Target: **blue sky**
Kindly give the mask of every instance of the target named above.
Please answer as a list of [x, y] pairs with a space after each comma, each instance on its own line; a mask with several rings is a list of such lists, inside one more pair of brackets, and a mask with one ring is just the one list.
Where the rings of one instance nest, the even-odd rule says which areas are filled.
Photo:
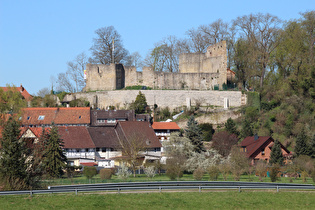
[[95, 29], [113, 25], [122, 38], [124, 46], [130, 53], [138, 51], [144, 58], [150, 49], [152, 49], [155, 43], [170, 35], [180, 38], [185, 37], [185, 31], [203, 24], [208, 24], [220, 18], [228, 22], [240, 16], [252, 13], [269, 13], [277, 16], [283, 20], [287, 20], [300, 18], [299, 13], [315, 9], [315, 0], [266, 0], [262, 1], [246, 0], [223, 0], [219, 1], [205, 0], [153, 0], [149, 1], [131, 0], [110, 1], [104, 0], [26, 0], [0, 0], [0, 87], [10, 83], [17, 86], [21, 84], [32, 94], [36, 94], [40, 89], [51, 86], [49, 78], [67, 70], [67, 62], [72, 60], [83, 51], [90, 56], [89, 49], [92, 45], [92, 40], [95, 36]]

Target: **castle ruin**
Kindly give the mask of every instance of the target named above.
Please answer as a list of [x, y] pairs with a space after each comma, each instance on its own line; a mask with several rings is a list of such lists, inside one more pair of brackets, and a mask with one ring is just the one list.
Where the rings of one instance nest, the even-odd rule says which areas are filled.
[[125, 88], [123, 87], [139, 85], [150, 87], [154, 89], [168, 89], [179, 90], [183, 89], [190, 90], [213, 90], [217, 88], [222, 89], [222, 85], [227, 83], [227, 59], [226, 42], [223, 41], [208, 47], [206, 53], [185, 53], [180, 55], [179, 60], [179, 72], [156, 72], [150, 67], [144, 67], [141, 72], [137, 71], [135, 67], [124, 66], [121, 64], [112, 64], [108, 65], [98, 64], [87, 64], [86, 69], [86, 84], [85, 91], [115, 90]]

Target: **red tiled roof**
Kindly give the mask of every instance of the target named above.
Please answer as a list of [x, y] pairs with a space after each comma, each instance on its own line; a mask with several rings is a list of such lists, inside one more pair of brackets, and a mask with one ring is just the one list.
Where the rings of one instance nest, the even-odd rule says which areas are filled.
[[180, 128], [177, 124], [176, 122], [153, 122], [152, 127], [155, 130], [180, 130]]
[[[21, 120], [23, 125], [49, 125], [53, 122], [56, 124], [90, 124], [90, 108], [88, 107], [76, 107], [62, 108], [58, 108], [54, 107], [54, 108], [41, 108], [36, 107], [38, 108], [26, 108], [22, 109], [22, 116]], [[44, 116], [41, 120], [39, 116]]]
[[87, 127], [83, 126], [58, 126], [58, 132], [62, 139], [64, 143], [64, 148], [95, 148], [95, 145], [91, 138], [91, 137], [87, 129]]
[[149, 122], [135, 121], [132, 122], [128, 121], [124, 121], [122, 122], [118, 122], [117, 126], [116, 127], [117, 133], [120, 139], [125, 138], [127, 138], [129, 142], [131, 139], [129, 138], [134, 138], [141, 139], [146, 142], [144, 142], [147, 148], [157, 148], [162, 146]]
[[26, 101], [31, 101], [33, 97], [27, 92], [25, 88], [21, 85], [20, 87], [0, 87], [4, 92], [11, 91], [9, 90], [16, 91], [20, 92], [23, 97]]
[[87, 166], [97, 166], [98, 164], [94, 162], [83, 162], [85, 163], [80, 163], [80, 165]]

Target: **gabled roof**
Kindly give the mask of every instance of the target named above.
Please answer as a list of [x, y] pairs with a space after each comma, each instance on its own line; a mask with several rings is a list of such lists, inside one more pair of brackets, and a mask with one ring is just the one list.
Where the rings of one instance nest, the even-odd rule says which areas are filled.
[[[274, 142], [274, 140], [272, 137], [268, 136], [257, 136], [257, 138], [255, 141], [255, 136], [248, 136], [241, 142], [240, 146], [242, 147], [246, 147], [247, 151], [247, 157], [251, 157], [260, 152], [261, 152], [261, 149], [264, 148], [269, 145], [270, 142]], [[286, 152], [290, 153], [283, 145], [279, 142], [281, 146]]]
[[176, 122], [153, 122], [152, 127], [155, 130], [180, 130], [180, 128], [177, 124]]
[[90, 135], [95, 146], [95, 147], [100, 148], [119, 148], [120, 146], [114, 127], [88, 127], [87, 129]]
[[135, 138], [143, 140], [147, 148], [157, 148], [162, 146], [157, 137], [150, 123], [149, 122], [137, 121], [129, 122], [131, 121], [124, 121], [122, 122], [118, 122], [116, 128], [118, 136], [121, 140], [127, 138], [128, 142], [129, 141], [133, 140], [130, 138]]
[[0, 87], [4, 92], [11, 91], [9, 90], [20, 92], [23, 98], [27, 101], [31, 101], [33, 97], [27, 92], [29, 91], [25, 91], [27, 90], [21, 85], [20, 87]]
[[57, 107], [51, 108], [46, 108], [38, 107], [36, 108], [26, 108], [22, 109], [22, 113], [21, 118], [22, 125], [49, 125], [53, 122], [58, 125], [59, 124], [63, 125], [70, 124], [89, 124], [90, 122], [90, 108], [88, 107], [72, 107], [66, 108], [62, 107], [62, 108]]
[[64, 147], [65, 149], [70, 148], [95, 148], [95, 145], [91, 138], [87, 129], [87, 127], [83, 126], [59, 126], [58, 128], [58, 132], [61, 137], [62, 141], [63, 139]]

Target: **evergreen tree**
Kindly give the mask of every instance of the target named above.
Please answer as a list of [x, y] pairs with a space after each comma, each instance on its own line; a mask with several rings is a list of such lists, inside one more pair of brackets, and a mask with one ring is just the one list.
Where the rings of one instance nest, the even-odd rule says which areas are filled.
[[147, 105], [147, 103], [145, 95], [140, 92], [142, 91], [139, 91], [139, 93], [136, 98], [136, 100], [132, 103], [131, 108], [134, 109], [136, 114], [141, 114], [145, 113]]
[[45, 171], [52, 177], [60, 177], [63, 173], [63, 168], [65, 168], [67, 159], [63, 152], [62, 148], [63, 146], [63, 142], [60, 137], [58, 133], [58, 128], [53, 124], [50, 130], [47, 146], [45, 149], [44, 156], [44, 163]]
[[49, 136], [44, 127], [42, 127], [42, 132], [37, 143], [34, 142], [33, 147], [31, 158], [29, 160], [31, 164], [31, 165], [29, 168], [29, 173], [31, 177], [34, 177], [34, 179], [32, 179], [32, 186], [38, 187], [38, 186], [40, 179], [44, 173], [44, 167], [43, 158], [45, 150], [45, 145], [47, 144]]
[[194, 147], [194, 151], [199, 153], [203, 151], [205, 151], [202, 140], [203, 140], [202, 135], [202, 131], [198, 124], [198, 123], [195, 119], [193, 115], [188, 119], [187, 126], [185, 130], [185, 136], [190, 140]]
[[303, 127], [301, 131], [298, 135], [296, 141], [296, 145], [294, 149], [295, 151], [295, 153], [297, 157], [301, 155], [310, 155], [311, 152], [310, 151], [309, 145], [307, 143], [307, 137], [305, 131], [305, 130]]
[[249, 120], [247, 119], [245, 119], [242, 124], [242, 127], [240, 135], [241, 135], [241, 138], [246, 138], [248, 136], [252, 136], [254, 135], [253, 132], [251, 124]]
[[272, 148], [270, 156], [270, 161], [268, 161], [272, 164], [276, 164], [283, 165], [284, 158], [282, 154], [281, 147], [281, 146], [278, 140], [275, 140], [274, 144]]
[[27, 149], [25, 146], [25, 142], [19, 139], [20, 133], [19, 125], [17, 121], [10, 117], [8, 121], [5, 123], [4, 128], [2, 132], [1, 145], [0, 172], [1, 179], [4, 185], [6, 190], [20, 190], [29, 188], [28, 177], [27, 172], [28, 164], [26, 160]]
[[237, 130], [235, 122], [234, 123], [233, 119], [229, 118], [225, 124], [225, 130], [231, 134], [234, 134], [238, 136], [239, 135], [239, 131]]
[[213, 125], [209, 123], [201, 123], [203, 124], [199, 124], [200, 129], [201, 128], [203, 135], [203, 140], [206, 141], [211, 141], [214, 133], [216, 131], [213, 129]]

